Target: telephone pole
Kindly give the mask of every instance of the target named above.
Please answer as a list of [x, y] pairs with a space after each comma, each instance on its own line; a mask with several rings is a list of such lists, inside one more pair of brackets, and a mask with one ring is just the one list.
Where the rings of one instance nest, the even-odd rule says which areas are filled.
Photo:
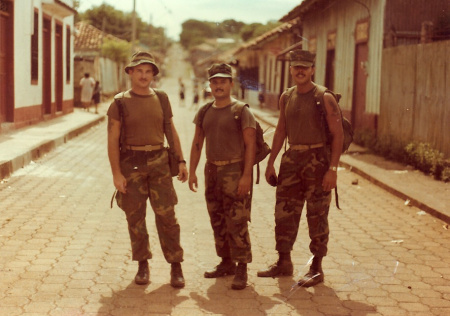
[[132, 41], [131, 48], [133, 54], [135, 50], [136, 32], [136, 9], [135, 11], [136, 4], [136, 0], [133, 0], [133, 4], [132, 19]]

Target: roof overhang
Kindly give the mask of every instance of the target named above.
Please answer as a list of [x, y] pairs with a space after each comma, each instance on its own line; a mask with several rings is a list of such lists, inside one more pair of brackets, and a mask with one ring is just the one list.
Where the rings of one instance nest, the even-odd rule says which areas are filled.
[[62, 1], [60, 0], [42, 0], [42, 5], [43, 9], [49, 12], [53, 15], [59, 16], [64, 18], [68, 16], [74, 15], [78, 12], [77, 11]]
[[282, 51], [277, 55], [277, 60], [284, 61], [289, 59], [285, 55], [292, 50], [299, 48], [302, 46], [302, 41], [299, 42], [294, 44], [288, 47]]
[[294, 8], [279, 20], [279, 21], [284, 22], [291, 20], [295, 18], [300, 17], [303, 21], [303, 16], [308, 13], [312, 11], [318, 10], [322, 10], [328, 6], [336, 1], [337, 0], [303, 0], [300, 5]]

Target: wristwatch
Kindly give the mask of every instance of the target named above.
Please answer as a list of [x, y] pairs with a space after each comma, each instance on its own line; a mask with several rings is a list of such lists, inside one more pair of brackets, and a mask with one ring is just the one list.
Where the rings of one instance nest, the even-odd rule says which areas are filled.
[[337, 171], [337, 167], [335, 166], [331, 166], [330, 165], [329, 170], [336, 172]]

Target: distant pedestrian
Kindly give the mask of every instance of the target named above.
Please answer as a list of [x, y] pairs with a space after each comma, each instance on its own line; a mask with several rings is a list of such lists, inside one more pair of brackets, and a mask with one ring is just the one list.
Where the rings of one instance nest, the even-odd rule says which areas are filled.
[[185, 105], [185, 86], [181, 78], [179, 78], [179, 94], [180, 104], [179, 102], [180, 107], [184, 107]]
[[192, 107], [195, 111], [196, 110], [198, 109], [199, 97], [199, 87], [198, 82], [196, 79], [194, 82], [193, 93], [194, 97], [193, 98], [193, 103], [191, 109]]
[[[290, 52], [290, 72], [295, 85], [291, 94], [286, 98], [286, 92], [282, 94], [279, 101], [280, 113], [265, 174], [267, 181], [276, 185], [275, 226], [276, 249], [279, 254], [279, 260], [267, 269], [256, 273], [260, 277], [274, 277], [293, 274], [293, 265], [291, 259], [291, 251], [296, 240], [303, 207], [306, 202], [306, 216], [309, 230], [310, 242], [309, 248], [313, 255], [312, 263], [306, 275], [298, 281], [299, 286], [310, 287], [324, 281], [324, 275], [322, 267], [322, 259], [327, 253], [327, 246], [329, 237], [328, 216], [331, 199], [331, 190], [336, 187], [337, 177], [337, 169], [343, 145], [343, 133], [340, 109], [333, 95], [327, 91], [324, 96], [326, 123], [332, 135], [332, 143], [328, 149], [325, 128], [321, 113], [315, 101], [315, 92], [318, 86], [311, 80], [315, 70], [315, 55], [305, 50], [295, 50]], [[286, 136], [290, 147], [282, 156], [278, 179], [274, 166], [274, 162], [283, 145]]]
[[98, 114], [98, 104], [100, 103], [101, 89], [99, 82], [100, 81], [96, 81], [93, 93], [92, 100], [94, 104], [95, 108], [95, 114]]
[[209, 81], [205, 81], [203, 85], [204, 85], [203, 90], [203, 101], [205, 102], [212, 99], [212, 95], [210, 86], [210, 82]]
[[174, 207], [177, 203], [177, 197], [172, 180], [168, 157], [168, 152], [164, 147], [164, 138], [168, 133], [172, 134], [174, 142], [174, 149], [179, 158], [178, 165], [178, 179], [184, 183], [188, 177], [185, 159], [184, 161], [179, 137], [172, 120], [172, 113], [168, 97], [165, 92], [151, 88], [151, 82], [160, 71], [152, 55], [147, 52], [138, 52], [133, 55], [130, 63], [125, 67], [125, 71], [129, 76], [131, 83], [131, 89], [115, 96], [116, 101], [111, 104], [107, 113], [108, 117], [108, 154], [112, 172], [114, 185], [118, 192], [116, 198], [118, 206], [125, 212], [131, 241], [132, 255], [132, 260], [139, 262], [139, 267], [135, 279], [135, 284], [147, 284], [149, 280], [149, 270], [148, 259], [152, 259], [146, 223], [146, 206], [148, 198], [154, 212], [156, 225], [162, 251], [167, 262], [171, 263], [171, 279], [170, 284], [174, 287], [183, 287], [185, 283], [181, 267], [183, 259], [183, 250], [180, 244], [180, 227], [177, 220]]
[[[231, 97], [231, 90], [233, 86], [231, 66], [225, 64], [215, 64], [208, 70], [211, 90], [215, 100], [201, 107], [193, 120], [196, 125], [194, 138], [191, 148], [189, 186], [192, 191], [196, 192], [198, 185], [196, 170], [200, 159], [204, 141], [206, 140], [205, 193], [207, 207], [214, 235], [216, 251], [217, 255], [221, 258], [221, 262], [213, 269], [204, 273], [204, 278], [215, 278], [227, 275], [235, 275], [232, 284], [232, 288], [238, 290], [245, 289], [247, 282], [247, 264], [252, 261], [251, 245], [248, 227], [250, 216], [252, 176], [256, 144], [255, 140], [256, 128], [255, 119], [248, 107]], [[235, 110], [242, 106], [241, 119], [240, 123], [235, 121]]]
[[82, 105], [85, 110], [89, 111], [89, 108], [92, 101], [92, 97], [95, 85], [95, 80], [91, 77], [89, 73], [85, 73], [83, 78], [81, 79], [79, 84], [81, 88], [81, 101]]
[[260, 90], [258, 94], [258, 98], [260, 110], [261, 109], [264, 107], [265, 99], [265, 94], [264, 96], [265, 90], [265, 85], [263, 84], [261, 84]]

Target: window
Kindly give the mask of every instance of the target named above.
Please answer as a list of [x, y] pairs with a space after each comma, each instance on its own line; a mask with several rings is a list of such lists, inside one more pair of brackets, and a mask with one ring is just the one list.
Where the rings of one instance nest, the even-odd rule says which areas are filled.
[[39, 38], [38, 33], [39, 17], [39, 13], [36, 9], [34, 13], [33, 28], [33, 33], [31, 37], [31, 79], [32, 83], [37, 83], [38, 79], [39, 71]]
[[71, 30], [69, 26], [66, 29], [66, 81], [69, 82], [70, 82], [71, 76]]

